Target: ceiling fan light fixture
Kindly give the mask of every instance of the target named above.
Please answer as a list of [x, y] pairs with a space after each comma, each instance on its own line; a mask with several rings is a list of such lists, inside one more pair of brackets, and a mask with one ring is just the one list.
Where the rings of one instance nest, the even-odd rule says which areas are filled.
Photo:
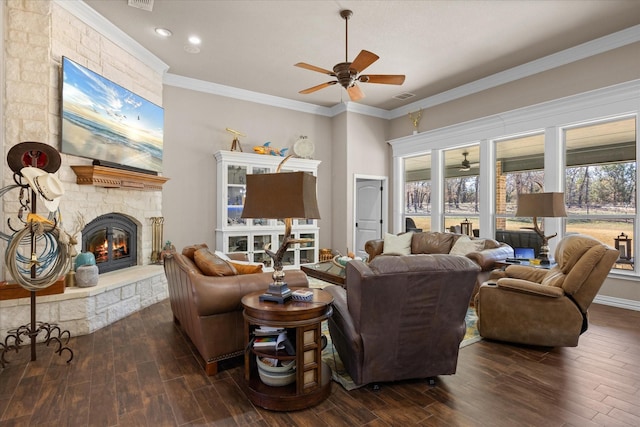
[[329, 82], [317, 85], [298, 92], [302, 94], [308, 94], [329, 86], [334, 83], [338, 83], [347, 90], [351, 101], [357, 101], [365, 97], [364, 92], [357, 86], [357, 82], [402, 85], [406, 76], [402, 75], [358, 75], [380, 58], [377, 55], [366, 50], [362, 50], [351, 63], [348, 59], [348, 21], [354, 13], [350, 10], [346, 9], [340, 11], [340, 15], [345, 21], [345, 61], [335, 65], [331, 71], [305, 63], [300, 62], [295, 64], [295, 66], [329, 75], [338, 79], [334, 82]]

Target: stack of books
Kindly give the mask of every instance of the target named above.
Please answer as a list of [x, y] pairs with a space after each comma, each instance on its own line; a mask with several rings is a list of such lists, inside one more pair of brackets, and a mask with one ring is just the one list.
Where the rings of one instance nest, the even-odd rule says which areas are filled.
[[291, 355], [295, 354], [295, 350], [287, 337], [286, 329], [264, 326], [260, 326], [254, 330], [253, 348], [264, 350], [286, 350], [287, 354]]

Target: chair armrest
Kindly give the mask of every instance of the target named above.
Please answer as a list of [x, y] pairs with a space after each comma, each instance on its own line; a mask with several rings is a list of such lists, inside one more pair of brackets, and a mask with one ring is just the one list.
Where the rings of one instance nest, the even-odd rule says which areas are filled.
[[482, 271], [489, 271], [493, 269], [496, 261], [505, 259], [513, 255], [513, 249], [509, 246], [505, 245], [496, 248], [486, 249], [469, 253], [466, 256], [475, 262], [481, 267]]
[[378, 255], [383, 254], [384, 240], [382, 239], [376, 239], [374, 240], [370, 240], [365, 243], [365, 250], [368, 255], [367, 261], [369, 262], [374, 259]]
[[249, 261], [248, 255], [246, 253], [240, 252], [235, 252], [233, 253], [229, 253], [225, 254], [232, 260], [241, 261]]
[[348, 308], [347, 299], [347, 293], [345, 289], [340, 286], [334, 286], [326, 286], [324, 290], [333, 296], [334, 300], [332, 304], [334, 310], [330, 322], [334, 323], [342, 333], [345, 338], [349, 343], [349, 347], [361, 351], [362, 346], [360, 334], [356, 330], [353, 320]]
[[537, 283], [541, 283], [542, 281], [549, 272], [549, 270], [541, 268], [537, 268], [529, 266], [519, 265], [510, 265], [505, 268], [506, 277], [525, 280]]
[[[273, 281], [271, 272], [220, 277], [216, 276], [207, 276], [196, 273], [189, 273], [192, 287], [193, 296], [199, 316], [204, 316], [224, 313], [242, 309], [241, 298], [254, 291], [266, 291], [269, 285]], [[297, 270], [286, 270], [286, 282], [291, 287], [308, 287], [308, 279], [304, 272]]]
[[542, 285], [538, 283], [531, 282], [526, 280], [509, 278], [502, 278], [497, 281], [498, 288], [525, 293], [557, 298], [563, 296], [564, 292], [562, 288], [551, 286]]

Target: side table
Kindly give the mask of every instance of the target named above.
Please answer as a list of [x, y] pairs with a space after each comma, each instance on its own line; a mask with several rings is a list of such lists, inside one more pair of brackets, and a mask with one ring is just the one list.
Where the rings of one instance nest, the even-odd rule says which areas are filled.
[[[319, 289], [292, 288], [292, 290], [301, 289], [313, 291], [313, 301], [303, 302], [291, 300], [281, 304], [258, 300], [263, 291], [253, 292], [243, 297], [245, 328], [245, 356], [244, 389], [251, 402], [266, 409], [278, 411], [300, 410], [320, 403], [329, 396], [331, 388], [331, 369], [322, 360], [322, 339], [321, 322], [331, 316], [333, 297], [328, 293]], [[280, 387], [268, 386], [260, 380], [257, 370], [256, 356], [263, 356], [285, 360], [296, 359], [296, 379], [292, 384]], [[259, 326], [286, 328], [289, 338], [295, 342], [295, 355], [289, 356], [284, 350], [278, 351], [251, 348], [249, 344], [253, 330]]]

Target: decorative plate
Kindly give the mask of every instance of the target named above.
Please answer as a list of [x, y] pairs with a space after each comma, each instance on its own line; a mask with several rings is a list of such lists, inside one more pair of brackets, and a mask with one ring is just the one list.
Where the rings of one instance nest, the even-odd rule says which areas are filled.
[[302, 137], [294, 143], [293, 150], [296, 155], [303, 158], [311, 158], [314, 153], [314, 144], [311, 140], [306, 137]]

